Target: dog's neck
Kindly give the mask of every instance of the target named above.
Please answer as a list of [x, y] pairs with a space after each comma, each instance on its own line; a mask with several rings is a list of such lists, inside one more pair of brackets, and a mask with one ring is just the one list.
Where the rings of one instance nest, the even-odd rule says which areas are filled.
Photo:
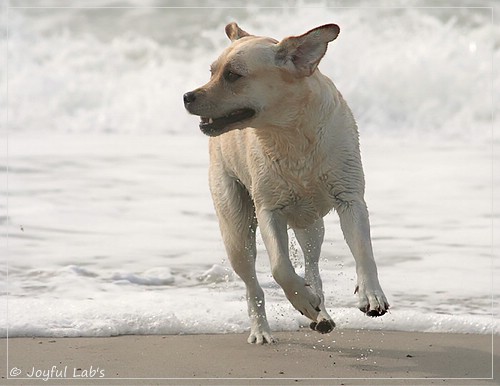
[[299, 160], [314, 152], [318, 146], [319, 140], [319, 135], [312, 130], [302, 131], [295, 128], [277, 128], [273, 127], [264, 129], [255, 129], [258, 140], [264, 154], [268, 156], [272, 161], [291, 160], [295, 159]]
[[265, 155], [273, 161], [282, 161], [286, 160], [293, 163], [301, 163], [305, 158], [309, 158], [321, 151], [324, 141], [322, 140], [325, 133], [333, 124], [334, 120], [335, 108], [339, 103], [343, 103], [340, 95], [331, 81], [318, 71], [308, 79], [306, 84], [308, 97], [302, 110], [290, 115], [290, 120], [286, 124], [272, 125], [268, 127], [254, 129], [260, 145]]

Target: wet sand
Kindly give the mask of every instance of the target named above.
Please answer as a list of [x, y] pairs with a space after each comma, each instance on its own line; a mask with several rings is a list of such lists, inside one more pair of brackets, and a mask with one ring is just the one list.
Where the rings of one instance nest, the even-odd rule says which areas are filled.
[[500, 356], [498, 335], [452, 334], [375, 331], [337, 330], [327, 335], [321, 335], [305, 330], [295, 332], [274, 333], [279, 340], [275, 345], [254, 346], [246, 343], [246, 335], [238, 334], [209, 335], [125, 336], [105, 338], [17, 338], [3, 339], [0, 360], [2, 385], [56, 384], [141, 385], [202, 385], [207, 384], [264, 385], [330, 384], [339, 385], [426, 385], [430, 384], [465, 385], [498, 385], [500, 377], [494, 377], [494, 367], [499, 368]]

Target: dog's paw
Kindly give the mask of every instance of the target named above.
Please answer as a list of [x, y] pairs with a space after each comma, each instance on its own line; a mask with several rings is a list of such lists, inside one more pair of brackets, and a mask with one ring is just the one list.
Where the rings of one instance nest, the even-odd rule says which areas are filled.
[[320, 307], [321, 303], [321, 298], [303, 281], [303, 282], [293, 290], [288, 292], [285, 292], [286, 296], [293, 306], [296, 309], [303, 315], [312, 320], [317, 320], [318, 316], [321, 311]]
[[384, 315], [388, 311], [390, 306], [381, 288], [373, 289], [368, 289], [365, 287], [356, 286], [355, 293], [358, 293], [359, 299], [358, 308], [368, 316], [372, 317], [376, 317]]
[[248, 343], [253, 344], [263, 345], [264, 344], [273, 344], [277, 342], [277, 340], [271, 335], [270, 331], [263, 331], [257, 330], [259, 331], [251, 331], [251, 332], [247, 340]]
[[322, 319], [317, 322], [311, 322], [309, 327], [313, 330], [318, 332], [322, 334], [326, 334], [330, 332], [335, 328], [335, 324], [333, 320], [329, 319]]

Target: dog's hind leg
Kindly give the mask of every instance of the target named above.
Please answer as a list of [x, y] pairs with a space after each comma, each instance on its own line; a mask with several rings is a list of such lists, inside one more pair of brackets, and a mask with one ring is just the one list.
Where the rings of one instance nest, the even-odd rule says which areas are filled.
[[322, 285], [319, 269], [319, 259], [324, 236], [324, 225], [323, 218], [321, 218], [305, 229], [294, 229], [295, 235], [303, 252], [305, 260], [305, 279], [308, 284], [312, 286], [313, 291], [320, 297], [321, 301], [319, 308], [321, 309], [316, 321], [311, 322], [311, 328], [321, 333], [328, 333], [332, 331], [335, 326], [335, 324], [326, 310]]
[[249, 316], [251, 321], [251, 331], [247, 342], [259, 344], [275, 342], [270, 330], [267, 319], [265, 308], [264, 292], [258, 282], [255, 269], [256, 251], [256, 237], [255, 233], [257, 224], [254, 206], [250, 196], [245, 187], [236, 180], [229, 177], [217, 178], [216, 183], [210, 185], [223, 239], [229, 260], [234, 270], [246, 285], [246, 296]]

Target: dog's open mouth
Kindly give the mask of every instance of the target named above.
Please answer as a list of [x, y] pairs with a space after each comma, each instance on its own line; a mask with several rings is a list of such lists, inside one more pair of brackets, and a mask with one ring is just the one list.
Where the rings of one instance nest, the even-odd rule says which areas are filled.
[[255, 110], [248, 108], [241, 109], [235, 110], [228, 114], [224, 116], [216, 118], [201, 117], [201, 121], [199, 126], [202, 132], [207, 135], [211, 136], [215, 136], [219, 135], [223, 133], [229, 129], [229, 125], [246, 120], [252, 118], [255, 114]]

